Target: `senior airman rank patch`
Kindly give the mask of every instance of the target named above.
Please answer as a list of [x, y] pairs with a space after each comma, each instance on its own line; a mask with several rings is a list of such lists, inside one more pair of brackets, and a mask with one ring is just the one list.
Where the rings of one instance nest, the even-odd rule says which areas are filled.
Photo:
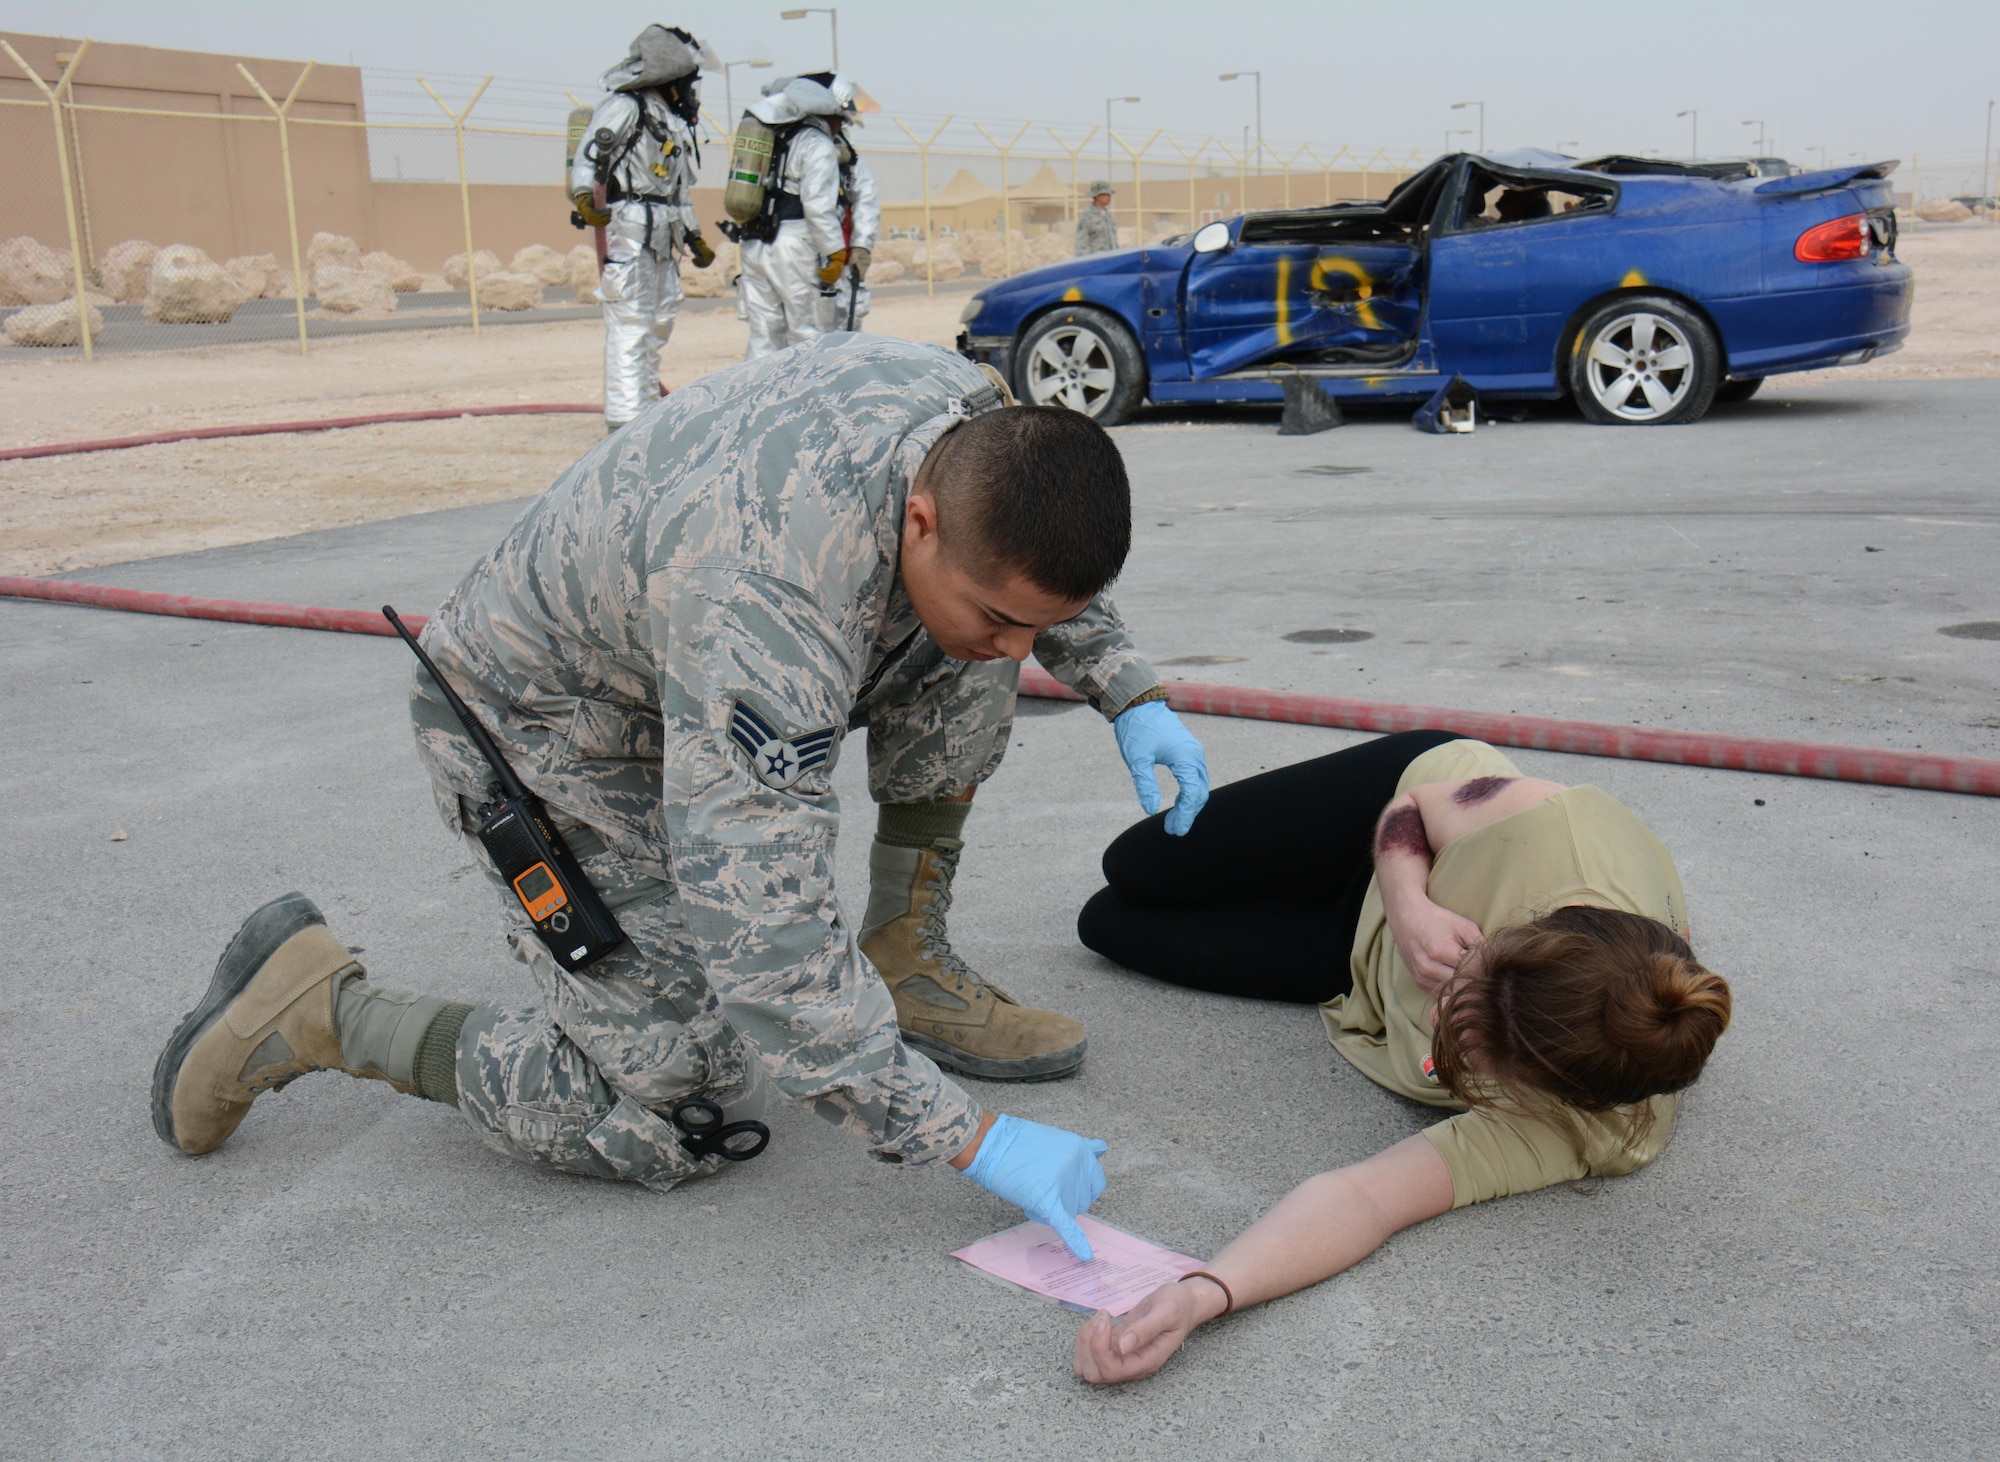
[[730, 738], [743, 750], [757, 779], [775, 790], [788, 790], [807, 773], [828, 760], [840, 730], [831, 727], [787, 739], [741, 699], [735, 700], [729, 727]]

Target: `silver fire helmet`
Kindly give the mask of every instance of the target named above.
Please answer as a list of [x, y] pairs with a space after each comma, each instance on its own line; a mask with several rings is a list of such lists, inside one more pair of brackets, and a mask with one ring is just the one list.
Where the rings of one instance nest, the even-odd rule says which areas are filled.
[[830, 88], [813, 78], [801, 76], [780, 79], [765, 85], [761, 99], [748, 109], [752, 115], [771, 126], [785, 125], [807, 116], [840, 116], [843, 110], [842, 104]]
[[599, 83], [604, 90], [613, 92], [657, 89], [671, 82], [696, 74], [701, 68], [698, 41], [686, 40], [662, 24], [647, 25], [633, 40], [627, 57], [603, 75]]

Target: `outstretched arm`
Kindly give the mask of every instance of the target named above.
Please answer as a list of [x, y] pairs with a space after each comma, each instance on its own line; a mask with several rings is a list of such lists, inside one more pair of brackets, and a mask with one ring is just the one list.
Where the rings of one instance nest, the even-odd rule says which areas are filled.
[[[1450, 1171], [1432, 1143], [1419, 1133], [1360, 1163], [1312, 1177], [1299, 1185], [1206, 1267], [1229, 1287], [1236, 1311], [1308, 1287], [1343, 1271], [1370, 1254], [1396, 1232], [1451, 1209], [1454, 1196]], [[1163, 1365], [1196, 1326], [1221, 1315], [1227, 1302], [1220, 1287], [1204, 1279], [1188, 1278], [1154, 1291], [1138, 1307], [1116, 1320], [1100, 1310], [1078, 1332], [1073, 1355], [1076, 1374], [1093, 1383], [1125, 1382], [1148, 1375]]]

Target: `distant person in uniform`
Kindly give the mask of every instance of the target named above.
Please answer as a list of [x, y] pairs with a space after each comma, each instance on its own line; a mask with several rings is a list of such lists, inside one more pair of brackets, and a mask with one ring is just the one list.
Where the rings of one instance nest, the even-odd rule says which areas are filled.
[[1131, 969], [1183, 987], [1320, 1008], [1331, 1044], [1370, 1079], [1406, 1098], [1443, 1110], [1444, 1119], [1361, 1162], [1307, 1179], [1200, 1271], [1156, 1290], [1118, 1321], [1100, 1311], [1077, 1334], [1074, 1367], [1089, 1382], [1130, 1381], [1158, 1369], [1198, 1324], [1326, 1280], [1364, 1258], [1402, 1229], [1462, 1206], [1552, 1185], [1631, 1173], [1659, 1156], [1675, 1126], [1678, 1092], [1694, 1083], [1731, 1016], [1730, 989], [1692, 953], [1685, 895], [1669, 852], [1635, 815], [1602, 790], [1526, 777], [1494, 747], [1437, 730], [1395, 734], [1217, 789], [1189, 836], [1169, 839], [1153, 817], [1124, 832], [1103, 855], [1108, 886], [1087, 903], [1077, 923], [1083, 943]]
[[1081, 256], [1115, 250], [1120, 247], [1116, 222], [1110, 207], [1114, 193], [1113, 185], [1107, 180], [1097, 180], [1090, 185], [1092, 204], [1078, 214], [1076, 233], [1075, 254]]

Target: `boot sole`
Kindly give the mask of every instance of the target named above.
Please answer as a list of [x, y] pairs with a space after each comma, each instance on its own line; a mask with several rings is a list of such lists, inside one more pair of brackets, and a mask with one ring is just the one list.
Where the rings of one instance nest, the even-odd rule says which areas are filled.
[[217, 1021], [225, 1008], [240, 994], [261, 967], [288, 940], [306, 928], [326, 922], [317, 907], [302, 893], [292, 892], [271, 901], [249, 915], [219, 959], [213, 977], [200, 1003], [183, 1018], [160, 1054], [153, 1073], [150, 1102], [154, 1128], [162, 1140], [177, 1151], [183, 1151], [175, 1133], [172, 1115], [172, 1095], [181, 1067], [191, 1046]]
[[988, 1081], [1029, 1083], [1057, 1080], [1071, 1075], [1082, 1065], [1087, 1051], [1087, 1039], [1068, 1049], [1039, 1056], [1000, 1060], [977, 1057], [944, 1043], [905, 1030], [900, 1033], [905, 1044], [928, 1055], [940, 1068], [957, 1074]]

